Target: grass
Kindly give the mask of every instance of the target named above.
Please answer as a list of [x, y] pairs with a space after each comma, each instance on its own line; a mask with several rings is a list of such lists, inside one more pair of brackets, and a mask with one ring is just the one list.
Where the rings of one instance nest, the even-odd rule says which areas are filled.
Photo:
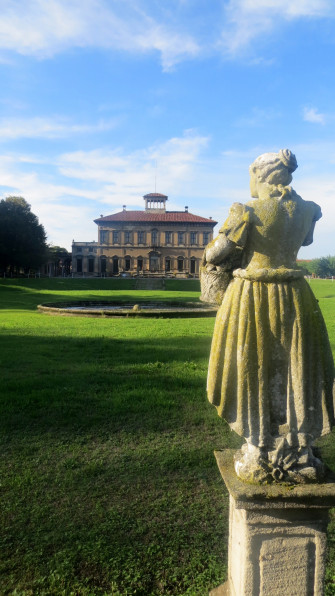
[[[228, 536], [228, 496], [214, 461], [213, 450], [238, 446], [240, 442], [205, 399], [206, 372], [214, 319], [122, 319], [55, 317], [37, 313], [38, 303], [79, 299], [159, 299], [198, 300], [200, 283], [195, 280], [170, 280], [165, 292], [132, 291], [131, 280], [0, 280], [0, 362], [1, 397], [0, 446], [2, 456], [0, 476], [1, 512], [0, 594], [20, 596], [41, 595], [116, 596], [203, 595], [225, 580]], [[335, 286], [332, 282], [312, 280], [311, 284], [320, 301], [335, 352], [335, 329], [334, 320]], [[327, 572], [327, 595], [335, 594], [335, 524], [331, 521], [329, 537], [330, 556]], [[335, 453], [332, 438], [324, 440], [324, 453], [329, 464], [335, 463]]]

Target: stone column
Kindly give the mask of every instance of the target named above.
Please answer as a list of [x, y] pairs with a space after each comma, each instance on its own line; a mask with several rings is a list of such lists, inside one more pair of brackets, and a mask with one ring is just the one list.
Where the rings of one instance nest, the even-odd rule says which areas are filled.
[[86, 275], [88, 272], [88, 257], [85, 255], [83, 255], [82, 260], [82, 271], [83, 275]]
[[323, 484], [290, 485], [286, 484], [259, 485], [246, 483], [239, 479], [235, 473], [233, 463], [234, 450], [215, 451], [216, 458], [220, 472], [229, 492], [230, 500], [229, 540], [228, 557], [228, 581], [210, 592], [210, 596], [321, 596], [324, 592], [324, 577], [326, 554], [326, 534], [329, 509], [335, 506], [335, 480], [331, 473]]

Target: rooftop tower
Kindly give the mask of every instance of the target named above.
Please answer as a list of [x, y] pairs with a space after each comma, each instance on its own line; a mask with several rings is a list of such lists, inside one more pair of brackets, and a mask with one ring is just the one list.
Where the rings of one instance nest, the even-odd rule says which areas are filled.
[[168, 200], [168, 196], [160, 193], [150, 193], [143, 196], [145, 203], [145, 211], [154, 212], [159, 212], [166, 211], [166, 201]]

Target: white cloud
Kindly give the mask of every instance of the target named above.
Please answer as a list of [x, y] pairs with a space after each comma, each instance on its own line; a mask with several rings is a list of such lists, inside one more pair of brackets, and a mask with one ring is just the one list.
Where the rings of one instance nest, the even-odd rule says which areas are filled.
[[[250, 46], [250, 42], [261, 35], [268, 36], [281, 21], [308, 18], [334, 17], [334, 7], [331, 0], [229, 0], [223, 3], [223, 11], [219, 0], [213, 1], [210, 10], [201, 9], [201, 3], [196, 3], [193, 12], [188, 2], [171, 1], [158, 3], [146, 0], [49, 0], [1, 0], [0, 47], [3, 51], [0, 61], [8, 59], [8, 51], [44, 59], [72, 48], [95, 47], [139, 54], [157, 52], [160, 56], [164, 70], [169, 70], [182, 61], [220, 50], [232, 55]], [[222, 19], [222, 37], [218, 40], [218, 33]], [[251, 56], [251, 60], [262, 60]]]
[[68, 137], [74, 134], [89, 134], [106, 131], [116, 127], [118, 123], [117, 120], [101, 120], [97, 123], [92, 125], [80, 124], [71, 123], [68, 119], [57, 117], [51, 118], [36, 117], [32, 118], [7, 118], [0, 119], [0, 137], [1, 141], [11, 140], [21, 138], [40, 138], [51, 139]]
[[274, 28], [278, 26], [280, 19], [289, 21], [294, 19], [303, 18], [311, 18], [330, 17], [334, 16], [334, 7], [330, 0], [230, 0], [226, 7], [226, 14], [227, 22], [223, 29], [221, 43], [224, 50], [232, 55], [249, 46], [252, 40], [262, 35], [270, 35]]
[[119, 204], [126, 201], [131, 204], [142, 204], [142, 195], [153, 190], [155, 182], [156, 168], [157, 170], [157, 184], [167, 195], [171, 188], [175, 191], [192, 175], [200, 152], [207, 144], [209, 139], [198, 135], [191, 131], [187, 131], [183, 137], [174, 138], [146, 149], [142, 149], [126, 155], [122, 149], [107, 151], [102, 149], [86, 152], [82, 151], [66, 154], [60, 157], [60, 172], [64, 176], [85, 181], [94, 181], [99, 184], [105, 184], [105, 195], [101, 197], [101, 202]]
[[308, 122], [320, 124], [324, 125], [326, 120], [326, 118], [325, 114], [320, 113], [317, 109], [312, 107], [310, 108], [305, 107], [303, 111], [303, 119]]
[[261, 13], [267, 12], [281, 15], [290, 18], [312, 16], [323, 16], [328, 13], [331, 7], [331, 2], [328, 0], [249, 0], [231, 0], [229, 4], [235, 5], [240, 9], [247, 11], [250, 13], [256, 12]]
[[110, 48], [131, 52], [141, 52], [156, 51], [160, 53], [163, 66], [167, 71], [184, 58], [197, 56], [199, 49], [198, 44], [186, 30], [180, 31], [167, 23], [158, 21], [149, 15], [150, 3], [147, 10], [145, 1], [124, 0], [120, 3], [112, 0], [23, 0], [2, 0], [1, 7], [0, 34], [0, 47], [5, 50], [10, 50], [25, 55], [31, 55], [41, 58], [46, 58], [72, 47], [93, 47]]

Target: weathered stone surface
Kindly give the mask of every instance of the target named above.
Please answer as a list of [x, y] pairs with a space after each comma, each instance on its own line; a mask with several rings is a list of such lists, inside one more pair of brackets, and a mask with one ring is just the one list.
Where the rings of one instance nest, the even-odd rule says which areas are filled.
[[220, 230], [219, 235], [215, 238], [207, 245], [203, 255], [203, 260], [200, 269], [201, 294], [200, 299], [201, 301], [213, 304], [220, 305], [222, 302], [224, 294], [229, 284], [233, 278], [233, 270], [241, 266], [242, 258], [242, 251], [240, 247], [228, 237], [232, 230], [241, 227], [241, 217], [243, 219], [243, 206], [238, 203], [234, 203], [230, 210], [230, 217]]
[[[334, 365], [326, 329], [318, 304], [296, 261], [299, 248], [312, 242], [315, 222], [321, 217], [320, 207], [313, 202], [304, 200], [289, 186], [293, 172], [297, 166], [295, 157], [288, 149], [262, 155], [250, 166], [252, 201], [244, 205], [236, 203], [232, 207], [228, 217], [217, 238], [205, 249], [204, 264], [207, 272], [220, 268], [233, 277], [230, 283], [222, 285], [222, 295], [217, 284], [213, 295], [222, 297], [222, 303], [217, 313], [209, 364], [207, 389], [209, 399], [217, 408], [218, 414], [225, 419], [233, 430], [247, 440], [235, 459], [235, 470], [240, 477], [249, 481], [306, 483], [322, 481], [325, 471], [322, 463], [312, 448], [314, 439], [329, 432], [334, 422], [333, 388]], [[231, 263], [238, 253], [241, 265]]]
[[249, 509], [267, 507], [271, 501], [272, 508], [276, 508], [278, 503], [279, 508], [327, 508], [335, 507], [335, 475], [328, 468], [325, 477], [324, 482], [316, 484], [298, 484], [300, 485], [280, 483], [264, 484], [246, 482], [240, 479], [235, 472], [234, 467], [234, 450], [214, 451], [220, 473], [230, 494], [234, 499], [238, 507]]
[[220, 305], [223, 299], [224, 293], [232, 279], [232, 272], [218, 266], [210, 265], [202, 265], [200, 268], [200, 274], [201, 290], [200, 301], [211, 304]]
[[220, 472], [230, 493], [229, 551], [228, 582], [211, 591], [210, 596], [287, 596], [321, 596], [323, 591], [326, 550], [326, 532], [328, 520], [328, 509], [335, 506], [335, 484], [333, 475], [328, 471], [324, 484], [296, 485], [275, 484], [269, 485], [249, 484], [239, 479], [234, 471], [233, 458], [234, 454], [233, 449], [215, 453]]

